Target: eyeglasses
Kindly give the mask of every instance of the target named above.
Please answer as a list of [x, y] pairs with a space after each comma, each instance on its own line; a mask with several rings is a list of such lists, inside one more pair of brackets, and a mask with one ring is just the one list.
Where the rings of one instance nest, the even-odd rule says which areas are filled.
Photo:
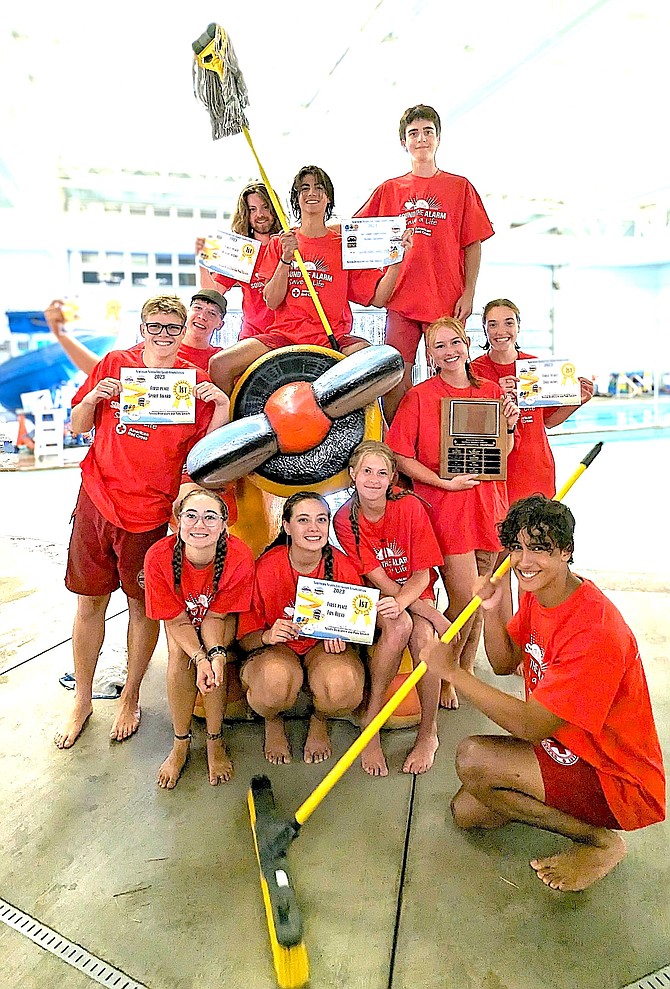
[[184, 329], [184, 324], [167, 324], [167, 325], [157, 322], [145, 322], [144, 325], [147, 331], [151, 335], [159, 335], [164, 331], [171, 337], [175, 337], [180, 335]]
[[180, 518], [189, 527], [195, 525], [198, 521], [202, 521], [207, 528], [214, 528], [218, 524], [225, 521], [222, 515], [215, 512], [206, 512], [201, 515], [197, 512], [193, 510], [186, 510], [180, 514]]

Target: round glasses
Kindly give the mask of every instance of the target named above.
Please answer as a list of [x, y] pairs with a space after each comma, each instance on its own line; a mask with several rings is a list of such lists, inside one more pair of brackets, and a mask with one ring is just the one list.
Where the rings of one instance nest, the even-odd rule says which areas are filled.
[[171, 337], [175, 337], [180, 335], [184, 329], [184, 324], [164, 324], [157, 322], [145, 322], [144, 325], [148, 333], [153, 336], [159, 335], [164, 331]]
[[209, 528], [213, 528], [225, 521], [222, 515], [215, 512], [206, 512], [201, 515], [197, 512], [193, 510], [186, 510], [180, 514], [180, 519], [189, 527], [195, 525], [198, 521], [202, 521], [205, 526]]

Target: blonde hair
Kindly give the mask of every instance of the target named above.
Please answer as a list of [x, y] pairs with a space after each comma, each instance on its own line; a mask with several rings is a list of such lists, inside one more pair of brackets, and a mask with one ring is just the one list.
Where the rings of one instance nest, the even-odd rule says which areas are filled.
[[146, 322], [146, 317], [156, 312], [167, 313], [174, 313], [178, 315], [182, 323], [185, 324], [187, 319], [187, 309], [177, 295], [157, 295], [146, 300], [142, 307], [141, 314], [141, 318], [142, 322]]
[[[363, 440], [355, 449], [351, 455], [349, 461], [350, 470], [356, 472], [365, 456], [377, 456], [385, 460], [389, 467], [389, 481], [386, 493], [386, 501], [395, 501], [407, 496], [412, 496], [413, 492], [405, 489], [394, 493], [392, 487], [392, 481], [397, 472], [397, 463], [394, 452], [384, 442], [373, 440]], [[349, 519], [357, 550], [360, 546], [360, 497], [354, 483], [354, 488], [351, 498]]]
[[433, 346], [437, 335], [440, 330], [444, 328], [453, 331], [456, 336], [458, 336], [468, 349], [468, 358], [465, 365], [467, 378], [471, 386], [476, 388], [480, 388], [480, 382], [471, 371], [469, 356], [469, 341], [463, 323], [455, 317], [445, 315], [439, 318], [428, 326], [425, 332], [425, 340], [427, 350]]

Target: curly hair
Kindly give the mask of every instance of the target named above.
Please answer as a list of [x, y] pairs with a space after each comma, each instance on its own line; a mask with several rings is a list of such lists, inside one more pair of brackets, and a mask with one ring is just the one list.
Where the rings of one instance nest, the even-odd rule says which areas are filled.
[[[228, 545], [228, 535], [224, 527], [216, 543], [214, 559], [214, 570], [213, 591], [214, 595], [218, 591], [219, 583], [224, 569]], [[225, 526], [228, 519], [228, 508], [224, 501], [216, 492], [203, 489], [191, 489], [180, 501], [175, 513], [179, 517], [187, 500], [193, 496], [205, 494], [218, 503]], [[175, 591], [180, 588], [183, 563], [184, 543], [178, 530], [172, 557], [172, 566], [174, 586]]]
[[570, 552], [569, 564], [573, 562], [575, 519], [568, 506], [539, 494], [517, 500], [510, 508], [504, 520], [497, 525], [502, 546], [509, 551], [518, 541], [519, 535], [523, 530], [532, 539], [545, 546], [550, 553], [554, 549]]
[[[326, 500], [319, 493], [312, 491], [303, 491], [292, 494], [285, 502], [282, 512], [282, 524], [276, 537], [265, 549], [261, 555], [278, 546], [290, 546], [291, 542], [290, 538], [284, 527], [283, 523], [291, 521], [295, 508], [300, 502], [308, 500], [317, 501], [322, 504], [326, 511], [329, 521], [331, 517], [331, 510]], [[322, 557], [324, 561], [324, 579], [333, 580], [334, 564], [334, 559], [331, 544], [326, 542], [322, 550]]]
[[327, 221], [332, 215], [335, 204], [334, 189], [332, 181], [326, 172], [318, 166], [314, 165], [308, 165], [302, 167], [295, 177], [292, 184], [290, 192], [290, 201], [292, 212], [299, 221], [301, 218], [301, 210], [299, 199], [300, 187], [306, 176], [311, 175], [316, 182], [324, 187], [329, 202], [325, 211], [325, 221]]
[[[464, 326], [459, 320], [454, 317], [444, 315], [433, 322], [426, 328], [425, 335], [426, 348], [431, 348], [440, 329], [445, 328], [450, 330], [465, 343], [469, 353], [469, 341]], [[468, 381], [472, 387], [479, 388], [481, 384], [480, 380], [474, 375], [471, 369], [471, 363], [468, 355], [465, 367]]]
[[[482, 316], [482, 325], [485, 332], [485, 342], [482, 346], [483, 350], [488, 351], [491, 347], [487, 331], [487, 317], [491, 309], [499, 307], [509, 308], [514, 314], [516, 319], [517, 327], [520, 328], [520, 324], [521, 318], [519, 309], [511, 300], [504, 298], [498, 298], [490, 301], [485, 305]], [[520, 352], [520, 346], [515, 341], [515, 349]]]
[[231, 229], [233, 233], [248, 237], [253, 237], [254, 232], [251, 226], [248, 203], [248, 199], [251, 194], [258, 195], [274, 218], [274, 223], [269, 233], [274, 234], [281, 232], [281, 225], [271, 200], [266, 186], [260, 182], [250, 182], [244, 188], [239, 195], [235, 211], [231, 221]]

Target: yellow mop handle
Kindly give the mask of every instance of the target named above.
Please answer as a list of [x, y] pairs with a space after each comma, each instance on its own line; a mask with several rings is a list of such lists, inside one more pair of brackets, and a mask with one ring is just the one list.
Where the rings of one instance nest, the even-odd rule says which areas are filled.
[[[334, 349], [339, 350], [337, 343], [320, 300], [315, 290], [310, 276], [298, 249], [294, 250], [294, 257], [302, 275], [310, 295], [313, 301], [325, 331]], [[260, 173], [284, 232], [289, 232], [289, 228], [287, 218], [258, 156], [248, 129], [242, 126], [242, 130], [257, 163]]]
[[[368, 743], [405, 698], [427, 670], [425, 662], [421, 661], [375, 717], [337, 762], [322, 781], [296, 811], [295, 819], [298, 824], [304, 824], [328, 793], [352, 764]], [[450, 642], [458, 633], [483, 602], [477, 594], [456, 618], [441, 640], [445, 644]], [[598, 442], [591, 450], [552, 500], [561, 501], [602, 449], [602, 442]], [[509, 570], [511, 563], [508, 555], [490, 578], [493, 583], [497, 581]]]

